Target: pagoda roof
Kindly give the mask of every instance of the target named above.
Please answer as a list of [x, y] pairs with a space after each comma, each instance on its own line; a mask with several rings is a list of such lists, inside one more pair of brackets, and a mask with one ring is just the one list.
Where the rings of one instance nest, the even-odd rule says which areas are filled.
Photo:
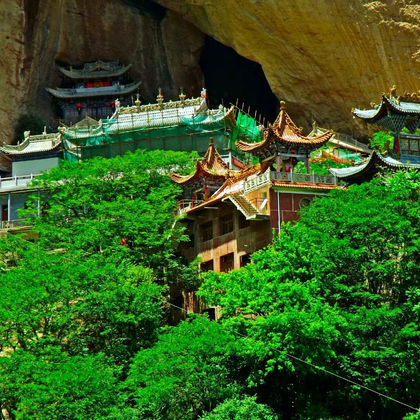
[[374, 150], [366, 161], [353, 167], [343, 168], [330, 168], [329, 170], [333, 175], [342, 180], [351, 182], [356, 181], [364, 177], [371, 177], [378, 171], [378, 167], [383, 166], [393, 170], [402, 169], [416, 169], [420, 170], [420, 164], [408, 164], [397, 160], [389, 156], [384, 156]]
[[357, 108], [352, 111], [354, 115], [368, 122], [381, 126], [399, 133], [405, 125], [411, 132], [415, 132], [419, 125], [420, 119], [420, 99], [417, 95], [410, 100], [411, 96], [407, 95], [403, 97], [397, 97], [390, 95], [389, 97], [384, 94], [382, 97], [380, 104], [371, 109], [363, 110]]
[[261, 142], [253, 143], [247, 143], [243, 141], [239, 141], [237, 144], [238, 148], [244, 152], [251, 153], [265, 158], [266, 157], [275, 155], [278, 149], [278, 146], [295, 147], [311, 150], [319, 148], [327, 142], [333, 135], [333, 131], [327, 131], [317, 136], [307, 137], [302, 135], [301, 129], [297, 127], [288, 114], [285, 109], [284, 103], [283, 101], [280, 113], [273, 124], [265, 131], [264, 138]]
[[121, 64], [117, 61], [107, 62], [99, 60], [94, 62], [89, 63], [85, 63], [82, 68], [73, 68], [71, 65], [69, 69], [64, 67], [58, 66], [59, 71], [69, 78], [74, 79], [92, 79], [105, 78], [116, 77], [120, 76], [128, 71], [132, 67], [132, 63], [125, 66]]
[[196, 183], [206, 179], [222, 184], [229, 174], [229, 166], [225, 163], [215, 147], [212, 138], [211, 138], [209, 146], [202, 160], [197, 160], [195, 171], [191, 175], [184, 176], [174, 173], [170, 175], [171, 179], [175, 182], [181, 185], [187, 185]]
[[95, 97], [112, 96], [116, 97], [129, 94], [135, 91], [139, 87], [142, 82], [137, 82], [124, 85], [120, 84], [114, 84], [110, 86], [106, 86], [89, 88], [84, 87], [78, 88], [45, 88], [49, 93], [55, 97], [61, 99], [69, 99], [88, 98]]
[[40, 135], [30, 135], [26, 137], [24, 141], [19, 144], [15, 145], [9, 145], [4, 143], [0, 145], [0, 152], [10, 156], [16, 155], [35, 154], [43, 153], [52, 152], [58, 151], [60, 147], [62, 142], [60, 133], [53, 133], [47, 134], [45, 133]]

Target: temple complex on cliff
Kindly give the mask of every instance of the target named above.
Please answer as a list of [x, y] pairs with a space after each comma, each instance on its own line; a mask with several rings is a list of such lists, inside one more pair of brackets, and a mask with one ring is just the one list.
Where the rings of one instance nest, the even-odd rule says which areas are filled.
[[221, 106], [217, 109], [208, 109], [205, 92], [204, 88], [200, 97], [188, 99], [181, 93], [178, 101], [165, 102], [160, 90], [155, 104], [142, 105], [138, 95], [134, 105], [125, 107], [115, 100], [116, 109], [111, 118], [98, 121], [90, 120], [87, 124], [81, 125], [58, 127], [62, 135], [65, 158], [69, 160], [79, 160], [97, 156], [110, 157], [123, 154], [128, 151], [133, 151], [139, 148], [153, 150], [153, 149], [187, 151], [195, 151], [204, 155], [211, 135], [217, 147], [223, 150], [227, 148], [230, 131], [235, 125], [235, 120], [233, 107], [227, 108]]
[[397, 96], [395, 85], [390, 91], [388, 96], [383, 94], [380, 104], [376, 105], [371, 109], [364, 110], [356, 109], [352, 110], [354, 115], [367, 123], [372, 124], [391, 131], [394, 140], [388, 144], [384, 155], [374, 150], [370, 155], [368, 159], [364, 162], [351, 168], [330, 169], [330, 172], [342, 180], [351, 183], [359, 183], [370, 179], [382, 168], [387, 168], [388, 170], [407, 169], [420, 170], [420, 135], [418, 131], [420, 123], [420, 94], [406, 94], [402, 96]]
[[187, 247], [179, 251], [188, 261], [200, 256], [202, 271], [211, 270], [223, 272], [239, 268], [249, 261], [250, 254], [271, 243], [273, 230], [279, 233], [282, 223], [297, 220], [299, 216], [298, 212], [315, 197], [327, 194], [331, 189], [340, 188], [333, 176], [293, 172], [297, 162], [302, 161], [308, 166], [310, 152], [326, 144], [333, 134], [330, 130], [319, 136], [305, 137], [291, 119], [282, 103], [281, 111], [275, 122], [264, 131], [262, 141], [254, 143], [247, 143], [241, 140], [237, 144], [239, 149], [258, 158], [259, 163], [237, 171], [230, 170], [223, 162], [212, 141], [204, 158], [197, 162], [195, 171], [190, 176], [170, 175], [173, 181], [184, 187], [185, 198], [180, 201], [179, 210], [192, 242]]
[[46, 89], [55, 99], [60, 109], [60, 117], [65, 124], [73, 123], [79, 120], [86, 115], [96, 119], [105, 118], [113, 114], [115, 110], [115, 98], [118, 98], [121, 104], [125, 105], [129, 104], [130, 99], [129, 95], [133, 94], [140, 86], [141, 82], [130, 82], [127, 73], [131, 69], [131, 64], [125, 66], [117, 62], [111, 62], [98, 61], [90, 63], [85, 63], [81, 68], [75, 68], [71, 66], [68, 69], [60, 66], [58, 68], [64, 78], [63, 83], [63, 87], [51, 88]]
[[232, 130], [235, 125], [234, 109], [221, 106], [217, 109], [208, 109], [205, 92], [204, 88], [200, 97], [187, 99], [182, 92], [179, 96], [179, 100], [165, 102], [160, 90], [155, 104], [142, 105], [138, 94], [133, 106], [124, 106], [116, 99], [114, 112], [110, 119], [97, 120], [87, 115], [72, 126], [61, 125], [57, 133], [45, 133], [33, 135], [27, 130], [24, 140], [16, 145], [0, 144], [0, 199], [2, 227], [8, 227], [19, 224], [18, 208], [23, 208], [29, 194], [32, 190], [28, 189], [31, 180], [42, 172], [57, 166], [62, 159], [76, 161], [91, 158], [96, 156], [111, 157], [141, 148], [150, 150], [155, 149], [191, 151], [198, 151], [200, 155], [205, 153], [211, 136], [219, 149], [225, 152], [222, 162], [229, 168], [243, 167], [241, 161], [234, 157], [228, 148]]

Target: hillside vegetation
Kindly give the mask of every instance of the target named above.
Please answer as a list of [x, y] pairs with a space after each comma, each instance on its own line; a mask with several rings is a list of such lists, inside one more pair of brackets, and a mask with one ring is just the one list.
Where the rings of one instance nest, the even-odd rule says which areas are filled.
[[[334, 192], [304, 208], [299, 223], [284, 226], [273, 244], [253, 255], [250, 265], [227, 274], [205, 273], [198, 293], [205, 302], [223, 307], [221, 321], [212, 323], [203, 315], [194, 315], [171, 327], [167, 292], [172, 284], [181, 287], [195, 272], [175, 255], [179, 242], [188, 240], [180, 224], [174, 224], [175, 204], [180, 191], [167, 175], [172, 170], [189, 172], [196, 157], [178, 152], [139, 152], [112, 159], [97, 159], [77, 164], [65, 163], [37, 180], [42, 193], [35, 196], [25, 211], [39, 236], [34, 244], [14, 235], [0, 240], [0, 406], [14, 418], [65, 419], [232, 419], [341, 418], [401, 418], [415, 412], [420, 392], [419, 374], [419, 336], [420, 294], [419, 289], [420, 175], [410, 172], [387, 175], [360, 186]], [[373, 389], [405, 404], [380, 396], [332, 374]], [[38, 197], [41, 201], [41, 212], [37, 214]]]

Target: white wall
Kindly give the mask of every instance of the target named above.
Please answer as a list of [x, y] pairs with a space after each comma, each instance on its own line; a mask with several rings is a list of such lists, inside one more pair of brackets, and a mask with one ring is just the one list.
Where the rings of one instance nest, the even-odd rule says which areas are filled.
[[28, 175], [33, 174], [38, 174], [43, 171], [47, 171], [52, 168], [58, 166], [60, 160], [57, 156], [52, 158], [36, 159], [32, 160], [12, 162], [12, 176]]

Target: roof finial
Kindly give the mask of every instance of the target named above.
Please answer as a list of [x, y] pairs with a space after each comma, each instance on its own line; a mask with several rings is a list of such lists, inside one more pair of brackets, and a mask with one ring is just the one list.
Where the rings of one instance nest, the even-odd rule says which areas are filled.
[[286, 102], [284, 101], [280, 101], [280, 107], [281, 111], [285, 111], [286, 109]]
[[390, 88], [389, 93], [389, 97], [391, 100], [391, 98], [396, 96], [396, 86], [395, 84]]
[[209, 140], [209, 144], [210, 146], [214, 145], [214, 143], [213, 139], [214, 141], [213, 137], [210, 137]]
[[159, 91], [157, 97], [157, 103], [158, 103], [160, 108], [164, 107], [163, 106], [164, 98], [162, 94], [161, 88], [159, 88]]
[[207, 98], [207, 92], [205, 88], [202, 88], [201, 93], [201, 97], [203, 98]]
[[186, 96], [183, 91], [183, 89], [181, 86], [181, 93], [179, 94], [179, 98], [181, 103], [181, 107], [185, 106], [184, 105]]
[[138, 92], [136, 95], [136, 99], [135, 104], [137, 108], [139, 108], [141, 103], [140, 99], [140, 95]]

